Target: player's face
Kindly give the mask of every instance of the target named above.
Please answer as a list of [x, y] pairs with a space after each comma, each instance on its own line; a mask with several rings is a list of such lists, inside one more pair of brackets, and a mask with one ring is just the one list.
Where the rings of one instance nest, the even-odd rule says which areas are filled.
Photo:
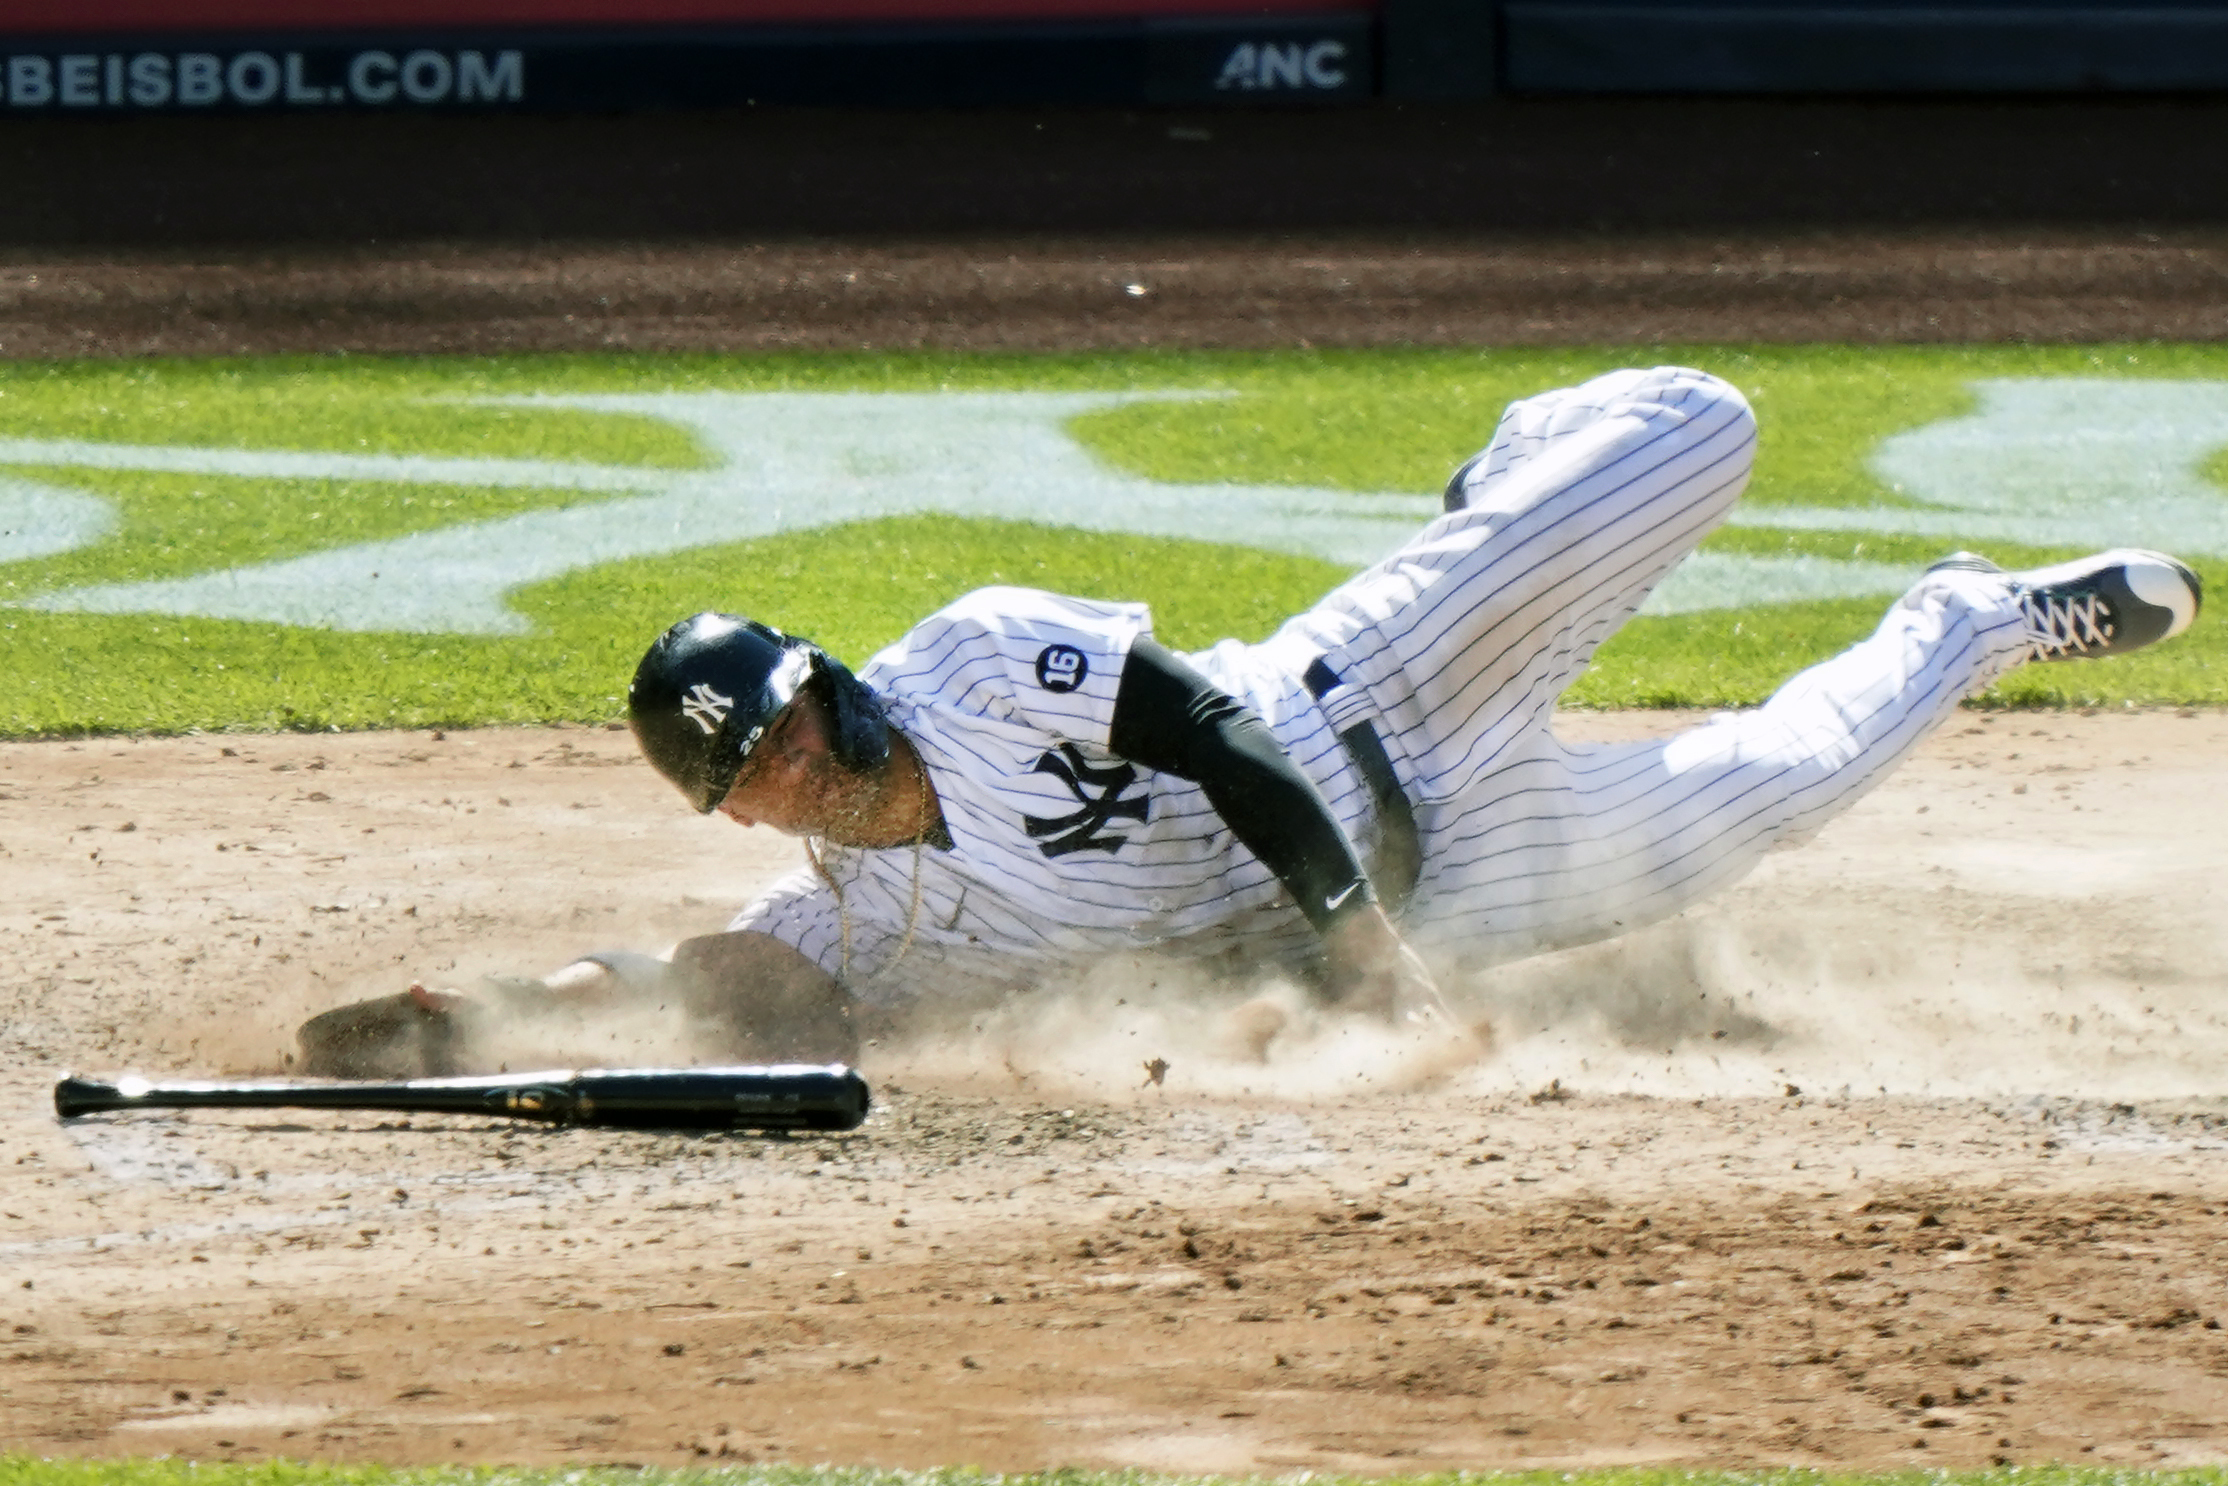
[[843, 766], [833, 755], [826, 719], [817, 699], [806, 696], [785, 710], [717, 810], [741, 825], [765, 824], [790, 835], [821, 837], [844, 845], [863, 845], [853, 828], [875, 791], [871, 779]]

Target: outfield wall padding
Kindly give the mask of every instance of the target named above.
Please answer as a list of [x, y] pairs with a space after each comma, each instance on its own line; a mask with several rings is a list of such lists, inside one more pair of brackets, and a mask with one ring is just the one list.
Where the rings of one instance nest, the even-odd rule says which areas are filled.
[[2216, 4], [2077, 5], [2044, 3], [1935, 5], [1881, 4], [1743, 4], [1574, 0], [1512, 0], [1502, 7], [1499, 87], [1522, 94], [2051, 94], [2208, 92], [2228, 88], [2228, 6]]
[[1258, 112], [1015, 109], [967, 112], [744, 110], [609, 117], [311, 115], [288, 120], [160, 117], [0, 123], [0, 248], [159, 252], [316, 244], [383, 253], [421, 241], [523, 244], [928, 235], [1335, 231], [1502, 233], [1776, 231], [2109, 224], [2117, 230], [2228, 222], [2228, 103], [2122, 100], [2089, 104], [1510, 100], [1479, 105]]

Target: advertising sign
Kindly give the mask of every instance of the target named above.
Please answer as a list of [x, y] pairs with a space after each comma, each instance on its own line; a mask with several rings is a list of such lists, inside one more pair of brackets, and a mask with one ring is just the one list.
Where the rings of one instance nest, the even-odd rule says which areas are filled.
[[978, 104], [1279, 104], [1350, 101], [1375, 94], [1374, 18], [1366, 7], [1291, 0], [1233, 15], [1228, 0], [1092, 0], [1056, 8], [1037, 0], [838, 0], [807, 6], [796, 0], [660, 0], [636, 7], [609, 0], [557, 0], [532, 7], [504, 0], [435, 7], [424, 0], [352, 0], [323, 7], [259, 0], [204, 6], [169, 0], [122, 0], [100, 7], [21, 0], [0, 23], [0, 118], [44, 115], [525, 109], [559, 111], [752, 105], [939, 106]]

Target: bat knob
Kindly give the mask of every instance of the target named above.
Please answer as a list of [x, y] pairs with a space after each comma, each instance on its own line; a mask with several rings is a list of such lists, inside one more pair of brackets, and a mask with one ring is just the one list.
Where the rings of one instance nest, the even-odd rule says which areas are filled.
[[57, 1117], [65, 1119], [116, 1107], [119, 1093], [113, 1086], [69, 1075], [59, 1080], [54, 1089], [54, 1101]]

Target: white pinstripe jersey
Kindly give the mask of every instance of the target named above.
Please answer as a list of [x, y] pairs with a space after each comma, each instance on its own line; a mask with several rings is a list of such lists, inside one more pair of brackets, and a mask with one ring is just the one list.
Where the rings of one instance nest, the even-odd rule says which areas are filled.
[[[809, 868], [784, 878], [733, 921], [731, 929], [764, 932], [792, 946], [867, 1002], [891, 1003], [958, 981], [992, 989], [1017, 987], [1110, 954], [1154, 946], [1196, 956], [1244, 947], [1250, 960], [1286, 961], [1311, 950], [1315, 936], [1274, 875], [1230, 833], [1196, 784], [1117, 759], [1108, 746], [1116, 692], [1131, 644], [1152, 632], [1148, 609], [1009, 587], [976, 591], [929, 618], [859, 671], [927, 766], [953, 848], [823, 849], [831, 882]], [[1262, 647], [1227, 643], [1188, 658], [1218, 685], [1256, 709], [1298, 765], [1322, 790], [1349, 837], [1366, 842], [1370, 798], [1313, 696]]]
[[[1555, 699], [1670, 568], [1725, 516], [1750, 474], [1756, 424], [1738, 390], [1702, 372], [1665, 367], [1617, 372], [1512, 405], [1451, 510], [1257, 646], [1226, 642], [1191, 659], [1211, 680], [1258, 711], [1367, 857], [1375, 832], [1368, 792], [1334, 732], [1370, 720], [1414, 809], [1425, 858], [1402, 927], [1420, 947], [1482, 965], [1601, 937], [1668, 915], [1744, 871], [1771, 842], [1842, 807], [1957, 703], [2007, 619], [1999, 612], [1977, 628], [1898, 609], [1877, 640], [1811, 671], [1761, 709], [1669, 740], [1567, 747], [1551, 731]], [[975, 594], [933, 618], [862, 671], [929, 765], [957, 849], [922, 852], [915, 946], [900, 959], [913, 892], [912, 850], [829, 853], [848, 906], [810, 872], [787, 879], [734, 923], [783, 938], [873, 1003], [958, 984], [1007, 989], [1107, 954], [1152, 945], [1198, 955], [1238, 949], [1249, 966], [1287, 964], [1315, 948], [1312, 932], [1268, 870], [1234, 840], [1193, 784], [1124, 768], [1106, 749], [1114, 692], [1128, 647], [1150, 627], [1145, 610], [1004, 588]], [[1299, 679], [1318, 657], [1344, 680], [1318, 704]]]

